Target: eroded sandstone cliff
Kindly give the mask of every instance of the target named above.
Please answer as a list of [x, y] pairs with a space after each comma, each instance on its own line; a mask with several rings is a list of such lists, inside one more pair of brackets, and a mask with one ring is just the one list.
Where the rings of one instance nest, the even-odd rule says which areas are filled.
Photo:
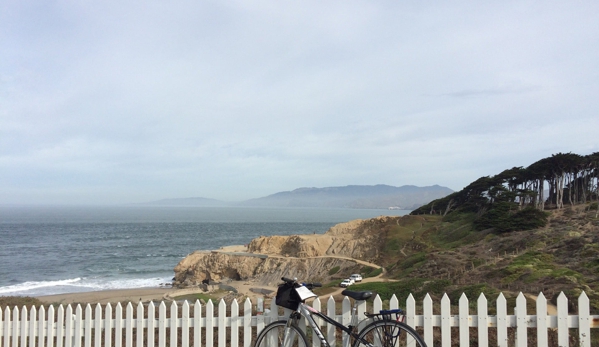
[[277, 282], [283, 276], [291, 276], [308, 280], [323, 281], [330, 279], [329, 271], [338, 266], [340, 274], [356, 272], [365, 265], [377, 262], [383, 238], [377, 232], [376, 224], [389, 222], [400, 217], [379, 217], [368, 220], [357, 220], [336, 225], [323, 234], [261, 237], [254, 239], [248, 245], [247, 252], [239, 253], [231, 253], [215, 251], [197, 251], [184, 258], [175, 268], [174, 286], [190, 286], [199, 284], [204, 280], [220, 281], [225, 279], [240, 280], [254, 279], [266, 284]]

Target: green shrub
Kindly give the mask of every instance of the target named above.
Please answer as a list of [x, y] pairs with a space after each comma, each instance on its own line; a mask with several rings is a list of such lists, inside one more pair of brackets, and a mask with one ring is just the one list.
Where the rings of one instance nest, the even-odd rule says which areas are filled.
[[335, 274], [340, 270], [340, 266], [336, 266], [332, 268], [328, 271], [328, 274], [331, 276]]
[[385, 245], [385, 251], [388, 252], [395, 252], [400, 250], [401, 248], [401, 244], [399, 240], [397, 239], [390, 239]]
[[416, 270], [424, 264], [426, 260], [426, 252], [420, 252], [411, 255], [407, 258], [403, 260], [398, 261], [396, 264], [396, 270], [393, 277], [396, 278], [401, 278], [411, 273]]
[[379, 269], [375, 269], [366, 274], [364, 277], [375, 277], [381, 274], [383, 270], [383, 268], [377, 268]]
[[492, 208], [473, 223], [476, 230], [483, 230], [492, 228], [498, 232], [504, 232], [528, 230], [544, 227], [547, 223], [548, 214], [533, 207], [529, 206], [521, 210], [517, 210], [517, 206], [513, 203], [505, 202], [500, 202], [492, 205]]
[[374, 268], [370, 266], [363, 266], [360, 270], [361, 273], [368, 273], [375, 269]]

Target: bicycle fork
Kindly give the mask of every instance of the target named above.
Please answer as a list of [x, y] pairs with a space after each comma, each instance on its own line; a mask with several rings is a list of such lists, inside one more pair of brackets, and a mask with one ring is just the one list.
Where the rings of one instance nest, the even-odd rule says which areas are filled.
[[283, 339], [282, 343], [279, 347], [292, 347], [294, 341], [296, 337], [295, 335], [295, 331], [291, 328], [291, 324], [292, 320], [289, 320], [286, 325], [284, 331]]

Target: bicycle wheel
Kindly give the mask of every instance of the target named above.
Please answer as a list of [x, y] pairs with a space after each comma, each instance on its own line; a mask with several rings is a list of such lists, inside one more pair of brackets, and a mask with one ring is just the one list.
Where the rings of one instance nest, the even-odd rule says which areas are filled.
[[[257, 337], [254, 347], [309, 347], [308, 341], [304, 333], [297, 326], [292, 324], [287, 328], [287, 321], [281, 320], [269, 324], [263, 329]], [[287, 331], [287, 338], [284, 336]]]
[[353, 347], [363, 347], [367, 345], [361, 341], [365, 341], [370, 344], [379, 347], [427, 347], [421, 336], [412, 328], [404, 323], [390, 320], [379, 320], [368, 325], [359, 332], [358, 338], [354, 343]]

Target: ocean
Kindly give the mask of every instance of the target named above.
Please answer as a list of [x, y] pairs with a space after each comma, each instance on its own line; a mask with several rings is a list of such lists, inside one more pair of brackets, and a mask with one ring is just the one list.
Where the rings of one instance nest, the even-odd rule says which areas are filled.
[[127, 288], [157, 287], [171, 282], [176, 264], [188, 254], [196, 250], [213, 250], [223, 246], [248, 244], [253, 238], [261, 236], [323, 233], [336, 224], [357, 219], [366, 219], [383, 215], [405, 215], [411, 211], [404, 210], [326, 209], [292, 208], [114, 206], [95, 207], [0, 206], [0, 296], [32, 296]]

